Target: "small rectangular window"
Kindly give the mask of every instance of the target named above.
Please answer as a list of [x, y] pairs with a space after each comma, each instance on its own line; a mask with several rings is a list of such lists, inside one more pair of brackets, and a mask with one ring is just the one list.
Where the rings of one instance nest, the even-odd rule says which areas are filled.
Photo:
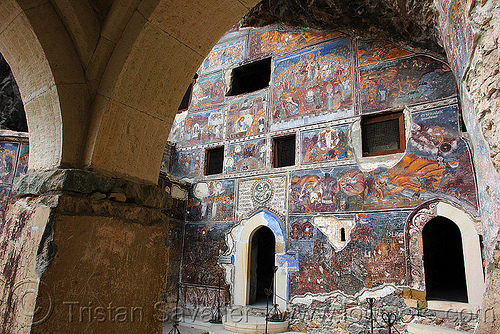
[[405, 148], [404, 120], [404, 116], [402, 112], [372, 116], [366, 116], [362, 118], [362, 140], [363, 156], [371, 156], [398, 153], [404, 152]]
[[290, 135], [292, 136], [280, 137], [274, 138], [273, 143], [273, 167], [276, 168], [290, 166], [295, 165], [295, 148], [296, 144], [295, 135]]
[[224, 147], [222, 146], [206, 150], [205, 163], [205, 175], [209, 175], [218, 174], [222, 173], [223, 169], [224, 151]]
[[263, 60], [259, 61], [233, 69], [232, 74], [232, 81], [231, 88], [227, 96], [241, 95], [240, 94], [248, 93], [259, 90], [263, 88], [268, 87], [270, 79], [271, 69], [271, 57]]

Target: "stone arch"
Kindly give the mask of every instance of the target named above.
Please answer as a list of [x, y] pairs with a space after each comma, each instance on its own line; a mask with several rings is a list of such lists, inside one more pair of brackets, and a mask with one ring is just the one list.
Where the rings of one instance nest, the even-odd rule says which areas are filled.
[[0, 15], [5, 18], [0, 24], [0, 50], [9, 64], [19, 86], [25, 108], [30, 134], [30, 169], [49, 169], [62, 166], [71, 167], [82, 167], [82, 157], [87, 128], [90, 100], [83, 70], [70, 37], [53, 6], [48, 2], [35, 6], [26, 0], [8, 0], [0, 9]]
[[[266, 226], [274, 233], [275, 239], [275, 249], [276, 259], [280, 256], [285, 255], [286, 249], [286, 240], [285, 231], [282, 223], [278, 217], [266, 210], [259, 210], [248, 219], [241, 222], [241, 224], [234, 228], [231, 233], [235, 241], [234, 254], [235, 259], [234, 262], [234, 304], [239, 305], [248, 305], [249, 301], [249, 255], [252, 235], [261, 227]], [[276, 276], [276, 294], [282, 298], [277, 298], [277, 302], [282, 310], [286, 309], [286, 302], [288, 294], [288, 281], [287, 268], [279, 264], [277, 260], [274, 263], [279, 267]]]
[[217, 2], [191, 4], [181, 0], [168, 1], [148, 0], [141, 3], [132, 17], [108, 64], [94, 102], [88, 140], [85, 152], [85, 164], [97, 170], [104, 170], [156, 182], [163, 152], [170, 128], [178, 106], [196, 70], [217, 40], [255, 4], [256, 0], [247, 1]]
[[[469, 214], [450, 204], [439, 201], [434, 201], [423, 205], [414, 212], [408, 219], [405, 225], [405, 247], [407, 259], [407, 283], [410, 288], [421, 291], [425, 291], [425, 281], [423, 257], [423, 249], [422, 232], [425, 224], [434, 218], [440, 216], [447, 218], [454, 222], [459, 228], [462, 238], [462, 246], [464, 254], [464, 258], [466, 281], [468, 300], [468, 305], [475, 308], [481, 305], [485, 288], [479, 235], [477, 231], [475, 222]], [[430, 308], [446, 308], [455, 303], [444, 303], [432, 301], [427, 301]]]

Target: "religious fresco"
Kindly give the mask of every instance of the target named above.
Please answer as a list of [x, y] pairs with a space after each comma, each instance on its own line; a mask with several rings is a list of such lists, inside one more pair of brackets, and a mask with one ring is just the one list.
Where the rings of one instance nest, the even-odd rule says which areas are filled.
[[290, 212], [295, 213], [322, 212], [344, 212], [361, 210], [363, 207], [363, 196], [365, 188], [365, 178], [362, 172], [355, 166], [327, 169], [299, 171], [291, 173], [290, 200]]
[[190, 192], [188, 202], [188, 213], [187, 220], [190, 221], [208, 221], [207, 220], [216, 222], [227, 221], [232, 221], [234, 213], [234, 192], [235, 180], [214, 180], [216, 181], [199, 182], [194, 185]]
[[184, 128], [184, 121], [188, 113], [188, 111], [186, 110], [180, 113], [177, 113], [173, 121], [171, 129], [169, 134], [168, 141], [176, 143], [182, 144]]
[[274, 86], [273, 90], [272, 113], [273, 130], [299, 125], [291, 122], [295, 119], [303, 125], [306, 120], [303, 116], [309, 116], [306, 121], [310, 123], [354, 115], [352, 85], [350, 39], [343, 40], [322, 44], [294, 54], [275, 59], [274, 63], [273, 78]]
[[267, 109], [267, 90], [254, 94], [246, 95], [243, 97], [234, 99], [229, 105], [229, 109], [227, 115], [227, 138], [230, 139], [242, 138], [255, 135], [259, 135], [267, 133], [266, 109]]
[[16, 178], [17, 177], [26, 174], [28, 168], [29, 158], [29, 144], [27, 143], [22, 143], [20, 144], [18, 164], [17, 162]]
[[197, 108], [206, 107], [223, 103], [225, 98], [225, 86], [222, 72], [211, 75], [198, 78], [193, 86], [190, 108]]
[[235, 40], [229, 41], [219, 44], [215, 45], [211, 51], [207, 56], [203, 62], [200, 68], [200, 72], [210, 72], [218, 70], [225, 69], [235, 64], [242, 62], [245, 54], [245, 50], [246, 38], [241, 38]]
[[15, 174], [16, 165], [18, 154], [19, 147], [19, 143], [11, 142], [0, 142], [0, 182], [4, 184], [12, 184]]
[[349, 124], [312, 130], [301, 132], [302, 153], [302, 163], [322, 162], [329, 161], [335, 161], [349, 159], [353, 157], [353, 150], [349, 143]]
[[374, 64], [383, 61], [389, 60], [406, 56], [412, 55], [411, 53], [405, 50], [399, 48], [395, 45], [387, 41], [364, 41], [360, 40], [358, 43], [358, 57], [360, 66]]
[[430, 102], [454, 96], [458, 93], [453, 74], [449, 68], [441, 62], [425, 56], [414, 57], [390, 61], [374, 65], [362, 67], [360, 70], [360, 100], [363, 113], [426, 102]]
[[223, 121], [224, 115], [223, 108], [195, 113], [191, 113], [187, 115], [184, 121], [184, 134], [183, 132], [184, 139], [183, 143], [185, 146], [198, 145], [209, 143], [222, 140], [223, 135]]
[[458, 118], [458, 106], [454, 105], [413, 114], [412, 128], [405, 155], [397, 165], [390, 169], [380, 168], [366, 174], [365, 205], [365, 210], [414, 206], [434, 198], [443, 198], [453, 201], [459, 201], [473, 212], [478, 211], [475, 179], [469, 176], [474, 175], [470, 152], [465, 141], [459, 137]]
[[228, 145], [228, 153], [224, 165], [227, 173], [238, 172], [246, 172], [264, 169], [265, 167], [265, 162], [267, 147], [265, 138], [251, 141], [233, 143]]
[[201, 175], [203, 169], [203, 165], [202, 150], [198, 149], [193, 150], [176, 151], [172, 167], [171, 175], [178, 177], [186, 177], [190, 178]]
[[438, 10], [439, 10], [439, 18], [441, 40], [444, 41], [445, 49], [451, 52], [447, 52], [448, 61], [456, 74], [460, 82], [472, 52], [474, 40], [474, 35], [471, 24], [469, 21], [469, 11], [473, 3], [473, 0], [436, 0]]
[[295, 49], [297, 49], [307, 45], [314, 44], [325, 40], [345, 37], [345, 35], [339, 32], [335, 32], [325, 33], [309, 31], [295, 31], [284, 28], [275, 27], [270, 30], [256, 30], [252, 31], [249, 38], [249, 43], [248, 58], [253, 59], [261, 57], [272, 53], [274, 55], [283, 54]]
[[[406, 281], [406, 260], [403, 241], [404, 237], [404, 225], [410, 212], [400, 211], [396, 212], [376, 213], [330, 216], [335, 221], [352, 221], [354, 225], [350, 233], [350, 239], [342, 250], [336, 251], [334, 246], [326, 235], [314, 223], [314, 216], [290, 216], [291, 236], [289, 243], [289, 251], [298, 251], [299, 261], [299, 270], [290, 275], [290, 297], [311, 293], [314, 294], [327, 293], [337, 290], [353, 295], [364, 288], [371, 288], [386, 283], [405, 285]], [[304, 228], [308, 230], [306, 237], [294, 238]]]
[[188, 223], [185, 227], [185, 244], [190, 246], [184, 248], [183, 254], [181, 283], [216, 286], [218, 283], [218, 275], [224, 271], [218, 264], [218, 257], [228, 249], [225, 240], [225, 235], [233, 227], [232, 223], [217, 223]]

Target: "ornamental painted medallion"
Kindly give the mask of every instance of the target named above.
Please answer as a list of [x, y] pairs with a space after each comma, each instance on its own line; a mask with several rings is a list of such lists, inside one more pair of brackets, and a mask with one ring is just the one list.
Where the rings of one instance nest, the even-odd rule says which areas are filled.
[[252, 196], [253, 200], [261, 204], [266, 202], [270, 200], [273, 194], [273, 187], [270, 181], [266, 180], [260, 180], [253, 185], [252, 190]]

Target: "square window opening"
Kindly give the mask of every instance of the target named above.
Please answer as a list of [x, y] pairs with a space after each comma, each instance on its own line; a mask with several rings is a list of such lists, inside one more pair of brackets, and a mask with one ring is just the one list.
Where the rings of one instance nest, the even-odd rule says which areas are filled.
[[395, 113], [363, 117], [361, 121], [362, 141], [363, 156], [371, 156], [391, 154], [405, 152], [405, 146], [404, 115], [402, 111]]
[[273, 167], [276, 168], [290, 166], [295, 165], [295, 149], [296, 143], [295, 134], [290, 136], [274, 138], [273, 143]]
[[271, 70], [271, 58], [261, 60], [233, 69], [232, 74], [232, 81], [231, 88], [227, 95], [232, 96], [253, 92], [265, 88], [269, 86]]
[[206, 150], [205, 169], [205, 175], [221, 174], [223, 172], [224, 146], [222, 146]]

